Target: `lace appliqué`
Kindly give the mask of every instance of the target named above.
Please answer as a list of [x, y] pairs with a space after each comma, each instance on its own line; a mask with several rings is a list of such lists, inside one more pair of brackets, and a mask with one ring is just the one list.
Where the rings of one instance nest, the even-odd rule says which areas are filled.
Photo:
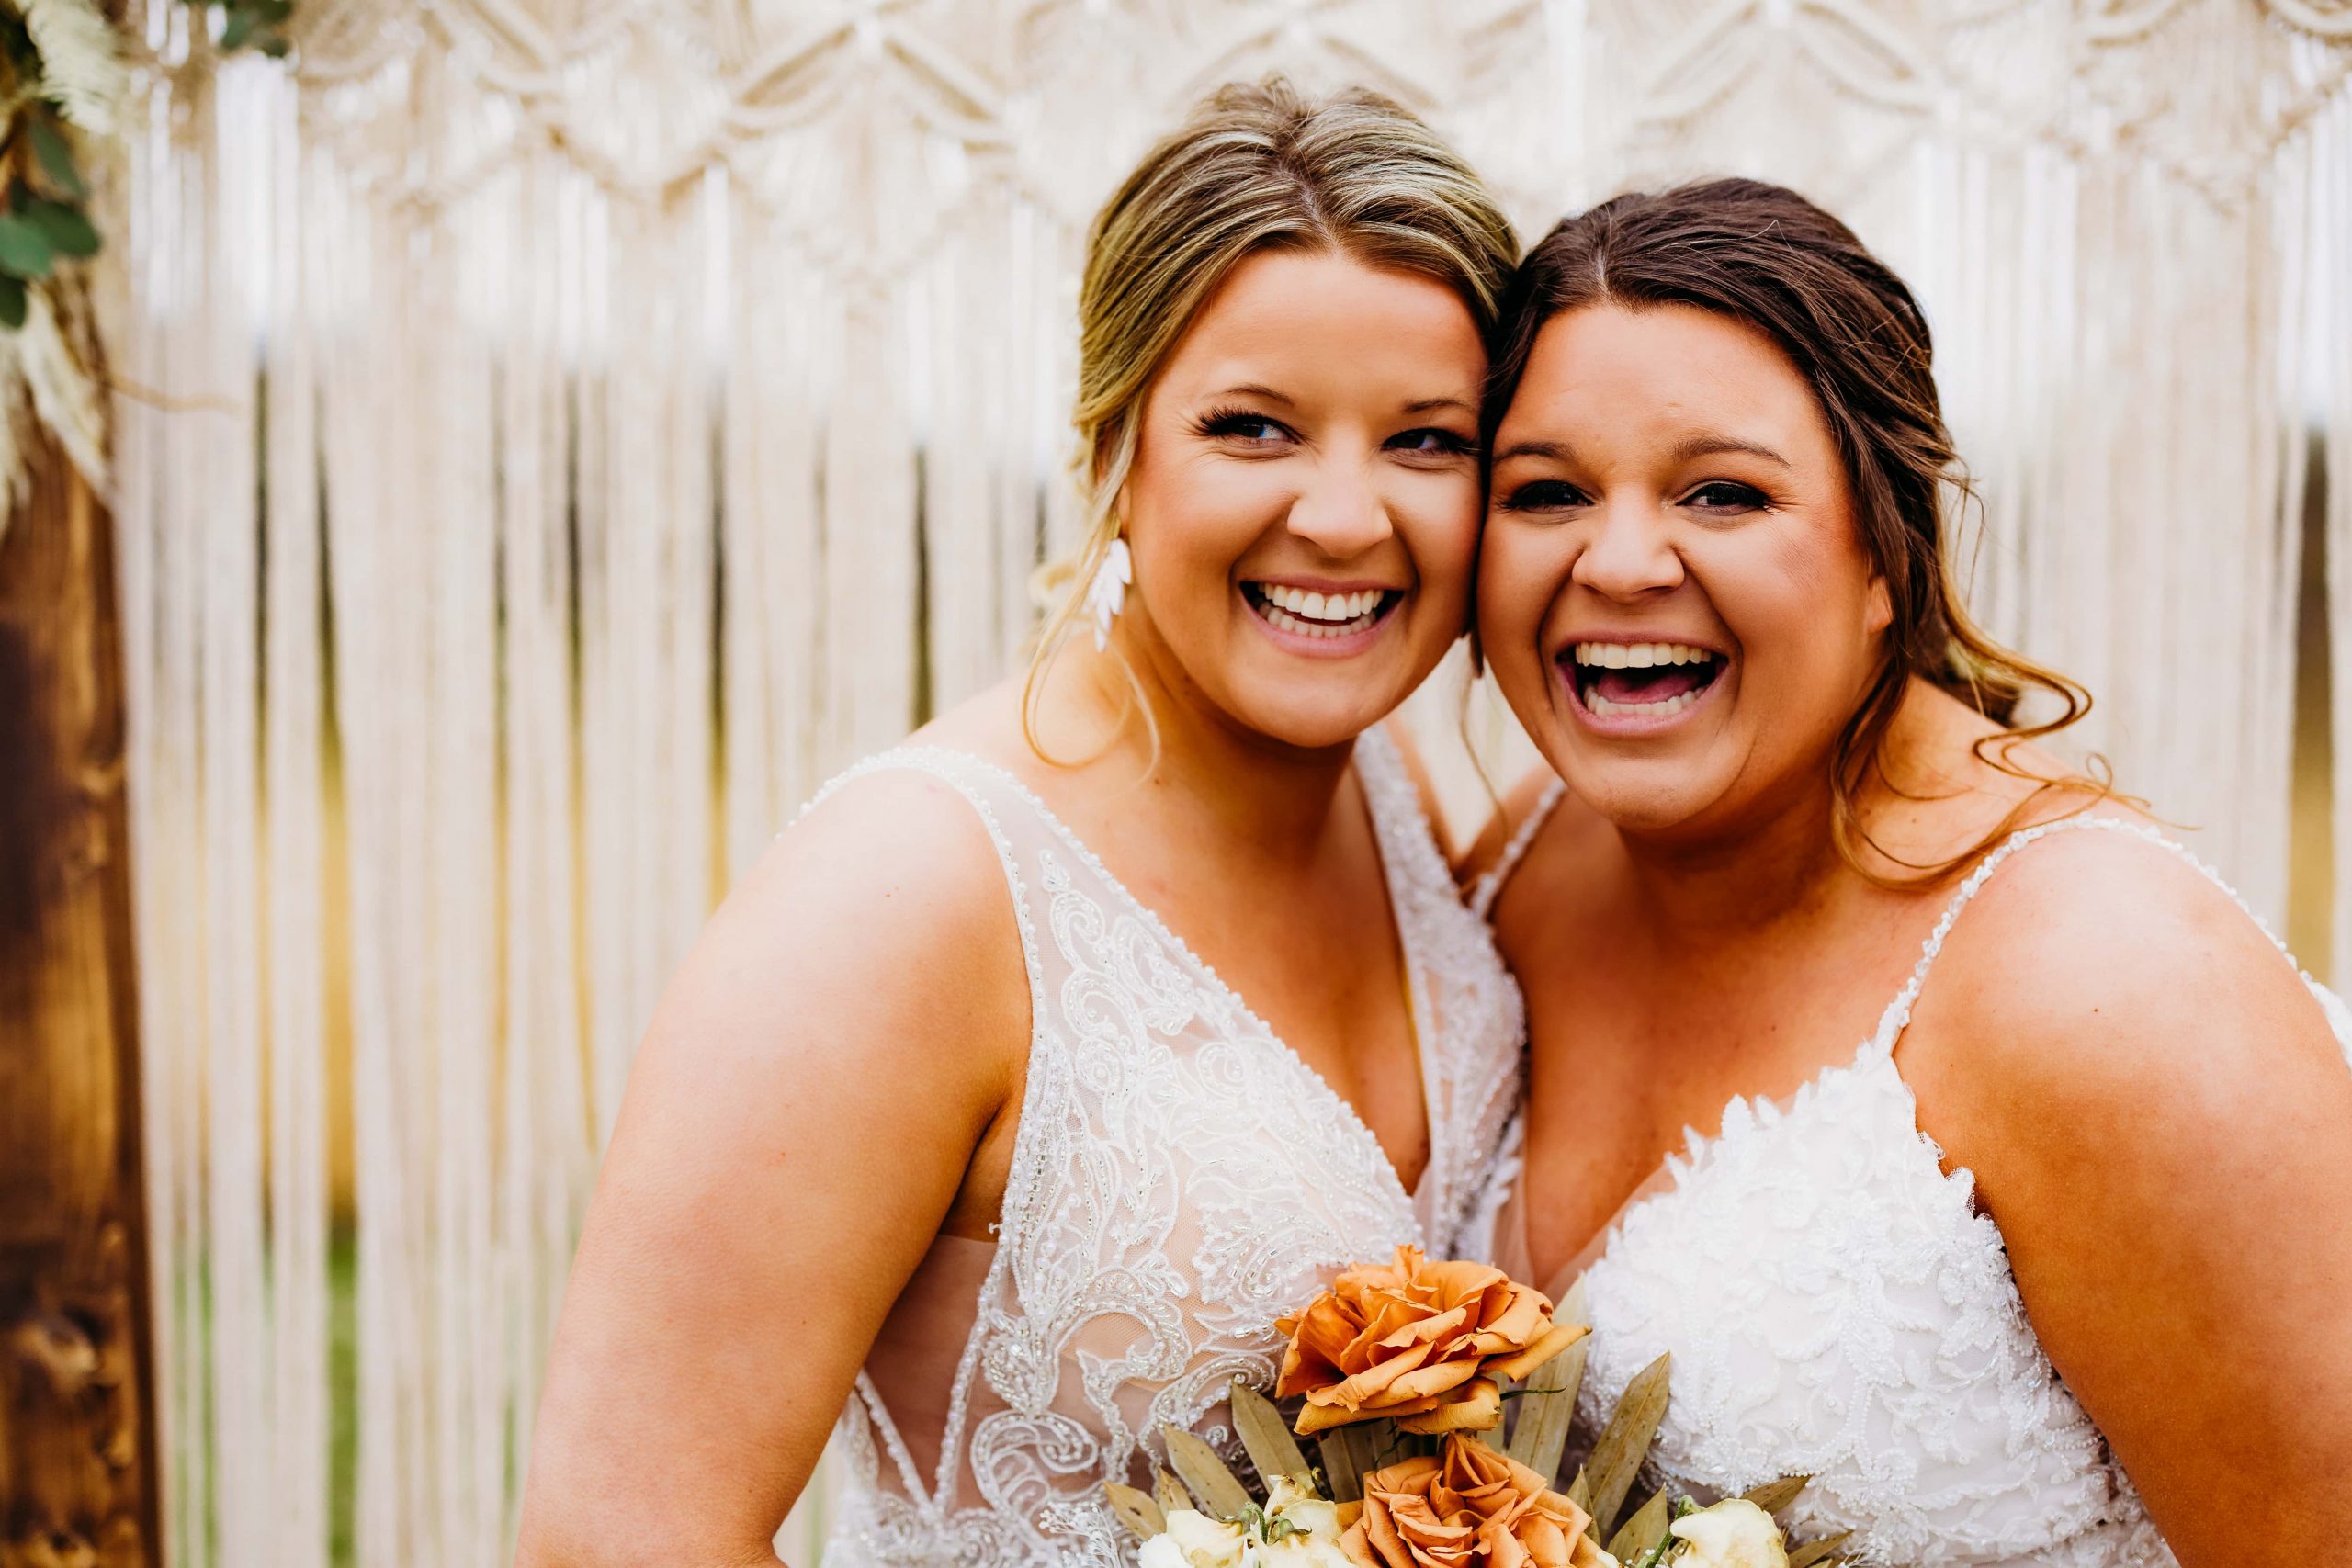
[[1272, 1325], [1350, 1262], [1385, 1256], [1399, 1242], [1446, 1247], [1464, 1220], [1517, 1097], [1523, 1010], [1484, 927], [1462, 908], [1402, 766], [1383, 739], [1368, 737], [1357, 752], [1410, 974], [1430, 1126], [1430, 1159], [1418, 1195], [1408, 1195], [1361, 1118], [1009, 773], [961, 753], [910, 749], [875, 759], [844, 778], [886, 767], [916, 768], [952, 784], [983, 818], [1002, 861], [1030, 973], [1034, 1024], [1026, 1089], [995, 1252], [952, 1393], [935, 1479], [923, 1477], [869, 1380], [845, 1416], [854, 1481], [826, 1557], [840, 1563], [1113, 1564], [1133, 1560], [1132, 1542], [1102, 1501], [1103, 1480], [1148, 1483], [1163, 1422], [1193, 1428], [1231, 1455], [1239, 1446], [1218, 1416], [1232, 1378], [1271, 1384], [1280, 1343]]
[[[1664, 1350], [1674, 1353], [1673, 1399], [1657, 1441], [1652, 1478], [1713, 1497], [1797, 1472], [1815, 1476], [1793, 1515], [1801, 1538], [1850, 1529], [1867, 1561], [1922, 1568], [2169, 1568], [2176, 1564], [2091, 1420], [2052, 1368], [2027, 1318], [1996, 1224], [1975, 1208], [1970, 1173], [1943, 1171], [1941, 1151], [1917, 1129], [1916, 1103], [1892, 1056], [1928, 973], [1961, 911], [2008, 856], [2054, 831], [2109, 830], [2143, 839], [2190, 863], [2245, 908], [2217, 874], [2178, 845], [2135, 822], [2078, 818], [2019, 831], [1970, 874], [1926, 943], [1913, 974], [1854, 1061], [1827, 1070], [1787, 1104], [1734, 1100], [1714, 1140], [1690, 1134], [1685, 1156], [1668, 1161], [1671, 1187], [1628, 1208], [1585, 1280], [1595, 1334], [1577, 1424], [1588, 1439], [1634, 1374]], [[2352, 1039], [2352, 1015], [2313, 983], [2340, 1040]]]

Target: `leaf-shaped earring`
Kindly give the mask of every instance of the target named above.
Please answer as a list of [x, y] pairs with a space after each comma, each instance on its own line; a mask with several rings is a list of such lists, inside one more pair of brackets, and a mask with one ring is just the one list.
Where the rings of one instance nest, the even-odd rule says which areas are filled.
[[1126, 591], [1133, 580], [1132, 554], [1124, 536], [1114, 536], [1091, 581], [1085, 597], [1085, 615], [1093, 622], [1097, 651], [1106, 649], [1113, 622], [1123, 608]]

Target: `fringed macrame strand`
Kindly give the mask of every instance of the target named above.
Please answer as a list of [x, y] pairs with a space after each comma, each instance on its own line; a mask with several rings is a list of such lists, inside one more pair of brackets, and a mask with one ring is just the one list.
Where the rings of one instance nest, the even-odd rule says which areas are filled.
[[[476, 1568], [506, 1560], [556, 1304], [597, 1160], [657, 996], [717, 896], [831, 772], [1019, 668], [1035, 566], [1079, 531], [1069, 440], [1076, 282], [1087, 219], [1131, 160], [1208, 83], [1282, 67], [1313, 86], [1368, 81], [1420, 106], [1496, 183], [1531, 241], [1565, 210], [1620, 187], [1731, 171], [1785, 180], [1833, 206], [1918, 288], [1936, 330], [1946, 402], [1983, 503], [1958, 513], [1977, 614], [1995, 635], [2086, 682], [2100, 707], [2065, 746], [2105, 752], [2124, 786], [2160, 802], [2268, 916], [2285, 904], [2299, 533], [2312, 488], [2324, 485], [2337, 737], [2352, 719], [2352, 36], [2301, 0], [2218, 0], [2124, 8], [1878, 0], [1729, 6], [1704, 0], [1471, 0], [1437, 30], [1411, 0], [1198, 8], [917, 0], [899, 6], [303, 0], [291, 69], [190, 44], [191, 7], [149, 0], [124, 124], [130, 149], [98, 285], [120, 380], [160, 396], [114, 400], [166, 1550], [174, 1568], [323, 1568], [345, 1528], [362, 1568]], [[1459, 831], [1527, 766], [1525, 741], [1458, 654], [1407, 712]], [[2335, 770], [2334, 974], [2352, 974], [2352, 766]], [[0, 417], [100, 432], [64, 380], [39, 378]], [[811, 1563], [826, 1522], [828, 1461], [779, 1540], [787, 1562]], [[0, 344], [26, 370], [58, 346], [38, 331]]]

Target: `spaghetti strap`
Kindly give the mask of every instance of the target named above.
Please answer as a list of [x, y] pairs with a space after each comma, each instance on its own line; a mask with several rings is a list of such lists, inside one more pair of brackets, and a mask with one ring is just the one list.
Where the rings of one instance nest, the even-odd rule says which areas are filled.
[[[1963, 880], [1927, 939], [1908, 979], [1883, 1014], [1869, 1049], [1883, 1055], [1892, 1052], [1907, 1024], [1929, 971], [1962, 910], [2010, 856], [2041, 840], [2064, 831], [2104, 830], [2141, 839], [2169, 852], [2199, 873], [2237, 906], [2291, 964], [2295, 961], [2284, 943], [2219, 872], [2182, 845], [2148, 825], [2117, 818], [2078, 816], [2021, 829], [1984, 857]], [[2312, 977], [2297, 964], [2297, 971], [2309, 985]]]
[[1544, 791], [1532, 813], [1513, 832], [1495, 864], [1474, 881], [1467, 901], [1471, 910], [1482, 919], [1489, 919], [1494, 904], [1506, 881], [1525, 855], [1544, 823], [1565, 795], [1565, 782], [1555, 778]]

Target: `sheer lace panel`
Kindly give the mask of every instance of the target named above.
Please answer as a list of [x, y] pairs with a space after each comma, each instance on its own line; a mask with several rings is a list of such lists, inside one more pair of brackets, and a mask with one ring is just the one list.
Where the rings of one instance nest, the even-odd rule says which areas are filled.
[[1034, 1002], [1028, 1079], [994, 1251], [933, 1248], [893, 1311], [876, 1356], [912, 1347], [920, 1364], [869, 1368], [843, 1417], [854, 1477], [827, 1551], [827, 1563], [1102, 1563], [1132, 1561], [1133, 1544], [1102, 1504], [1103, 1480], [1148, 1484], [1163, 1422], [1192, 1427], [1238, 1457], [1221, 1404], [1231, 1377], [1271, 1383], [1278, 1345], [1271, 1325], [1348, 1263], [1385, 1257], [1398, 1242], [1451, 1248], [1516, 1100], [1523, 1012], [1484, 927], [1462, 907], [1400, 759], [1375, 735], [1356, 754], [1406, 955], [1430, 1121], [1430, 1162], [1410, 1196], [1361, 1118], [1009, 773], [958, 751], [909, 748], [865, 762], [826, 792], [879, 769], [915, 769], [944, 780], [970, 802], [996, 846], [1015, 906]]
[[[1664, 1351], [1673, 1353], [1672, 1398], [1648, 1478], [1707, 1496], [1733, 1494], [1787, 1474], [1815, 1477], [1794, 1512], [1801, 1538], [1850, 1529], [1869, 1562], [1923, 1568], [2170, 1568], [2174, 1562], [2091, 1420], [2057, 1376], [2026, 1317], [1997, 1226], [1975, 1207], [1970, 1173], [1943, 1171], [1941, 1151], [1922, 1134], [1893, 1051], [1959, 913], [2010, 856], [2052, 833], [2096, 829], [2137, 837], [2182, 858], [2229, 892], [2216, 874], [2166, 837], [2133, 822], [2079, 818], [2019, 831], [1970, 874], [1928, 940], [1912, 975], [1852, 1061], [1828, 1069], [1788, 1101], [1733, 1100], [1715, 1139], [1689, 1134], [1687, 1150], [1622, 1212], [1585, 1275], [1594, 1333], [1570, 1468], [1634, 1373]], [[1523, 1201], [1514, 1195], [1497, 1225], [1496, 1255], [1524, 1264]], [[2311, 982], [2340, 1041], [2352, 1041], [2352, 1019], [2333, 994]]]

